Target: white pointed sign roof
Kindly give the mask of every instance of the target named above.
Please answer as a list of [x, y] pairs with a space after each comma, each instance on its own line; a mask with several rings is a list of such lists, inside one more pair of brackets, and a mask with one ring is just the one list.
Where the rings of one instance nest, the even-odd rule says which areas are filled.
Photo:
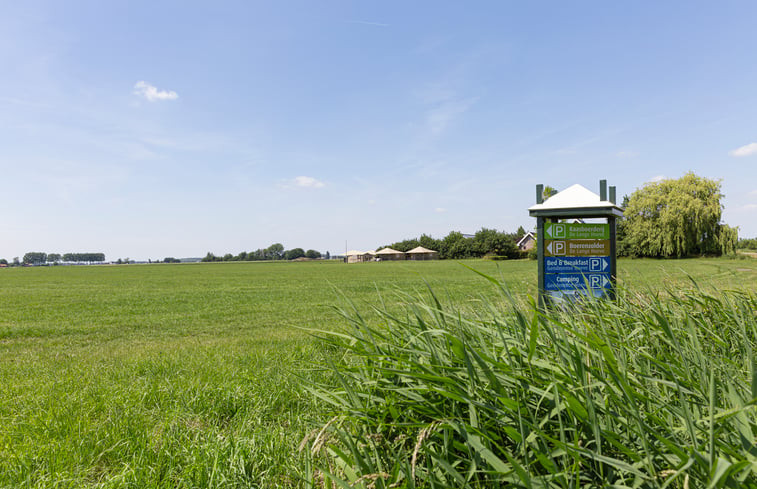
[[589, 190], [579, 184], [575, 184], [545, 200], [543, 203], [531, 206], [528, 210], [530, 215], [535, 217], [544, 216], [554, 216], [569, 215], [572, 217], [593, 217], [622, 216], [622, 209], [613, 202], [600, 200], [600, 196]]

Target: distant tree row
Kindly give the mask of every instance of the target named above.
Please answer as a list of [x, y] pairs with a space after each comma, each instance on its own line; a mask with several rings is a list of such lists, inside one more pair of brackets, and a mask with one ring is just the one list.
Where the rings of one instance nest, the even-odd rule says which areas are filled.
[[[105, 262], [105, 253], [67, 253], [62, 255], [57, 253], [29, 252], [23, 256], [22, 263], [29, 265], [43, 265], [49, 263], [55, 264], [62, 261], [65, 262]], [[15, 264], [18, 259], [14, 259]]]
[[410, 239], [398, 242], [385, 246], [399, 251], [406, 252], [419, 246], [439, 252], [441, 259], [458, 259], [476, 257], [493, 256], [505, 258], [520, 258], [524, 255], [517, 249], [516, 241], [526, 233], [521, 226], [516, 233], [508, 233], [494, 229], [482, 228], [471, 237], [467, 237], [458, 231], [452, 231], [445, 237], [441, 239], [435, 239], [425, 234], [415, 239]]
[[217, 256], [210, 252], [200, 261], [207, 262], [232, 261], [254, 261], [293, 260], [299, 258], [317, 259], [322, 258], [330, 259], [330, 254], [328, 250], [324, 256], [318, 251], [310, 249], [306, 251], [301, 248], [297, 248], [286, 250], [281, 243], [275, 243], [267, 248], [248, 252], [243, 251], [236, 255], [229, 253], [222, 256]]
[[757, 238], [752, 238], [750, 239], [744, 238], [738, 240], [736, 247], [738, 249], [757, 250]]

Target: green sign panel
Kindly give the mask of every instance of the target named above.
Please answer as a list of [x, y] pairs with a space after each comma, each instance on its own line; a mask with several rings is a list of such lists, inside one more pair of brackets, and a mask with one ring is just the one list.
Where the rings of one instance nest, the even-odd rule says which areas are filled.
[[598, 257], [610, 255], [610, 240], [564, 240], [545, 240], [544, 245], [544, 256], [561, 256], [576, 257], [589, 256]]
[[610, 238], [610, 233], [609, 224], [595, 224], [573, 223], [545, 223], [545, 239], [584, 239], [607, 240]]

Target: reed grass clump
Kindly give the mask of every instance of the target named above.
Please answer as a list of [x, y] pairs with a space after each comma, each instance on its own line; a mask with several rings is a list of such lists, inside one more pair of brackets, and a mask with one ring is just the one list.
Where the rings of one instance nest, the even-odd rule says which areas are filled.
[[754, 351], [757, 344], [757, 298], [751, 293], [724, 291], [712, 295], [695, 287], [688, 291], [670, 290], [663, 294], [633, 294], [620, 290], [617, 302], [596, 300], [569, 308], [541, 311], [532, 302], [517, 301], [499, 284], [501, 301], [482, 300], [473, 307], [447, 306], [432, 293], [407, 300], [406, 314], [397, 315], [381, 309], [382, 324], [366, 321], [357, 309], [346, 307], [340, 311], [350, 324], [348, 332], [319, 334], [332, 353], [333, 384], [313, 386], [311, 391], [331, 411], [332, 419], [302, 442], [310, 455], [307, 483], [309, 487], [373, 488], [512, 487], [545, 488], [612, 487], [686, 488], [705, 487], [757, 487], [757, 381]]

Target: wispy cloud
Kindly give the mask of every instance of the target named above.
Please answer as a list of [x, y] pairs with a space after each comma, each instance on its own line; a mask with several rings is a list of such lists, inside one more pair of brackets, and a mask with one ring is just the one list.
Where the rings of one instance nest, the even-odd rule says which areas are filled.
[[653, 183], [656, 183], [666, 179], [667, 178], [663, 175], [659, 175], [652, 177], [649, 181]]
[[323, 182], [316, 179], [312, 177], [306, 176], [298, 176], [293, 179], [292, 184], [297, 187], [306, 188], [321, 188], [325, 186]]
[[621, 158], [633, 158], [639, 155], [639, 153], [634, 151], [619, 151], [616, 153], [616, 157]]
[[757, 204], [747, 204], [743, 206], [742, 205], [741, 210], [749, 211], [756, 210], [757, 210]]
[[426, 127], [432, 135], [438, 135], [444, 132], [453, 121], [471, 108], [477, 100], [477, 98], [462, 99], [450, 100], [442, 103], [427, 112], [426, 117]]
[[144, 81], [138, 81], [134, 86], [134, 94], [144, 98], [150, 102], [165, 100], [176, 100], [179, 96], [176, 91], [168, 90], [160, 90], [156, 87]]
[[381, 27], [389, 27], [389, 24], [384, 23], [367, 21], [357, 20], [348, 20], [347, 23], [366, 25]]
[[434, 209], [436, 213], [444, 213], [446, 212], [446, 208], [438, 207]]
[[729, 152], [730, 155], [734, 157], [742, 157], [757, 154], [757, 143], [751, 143], [746, 145], [745, 145], [738, 148]]

